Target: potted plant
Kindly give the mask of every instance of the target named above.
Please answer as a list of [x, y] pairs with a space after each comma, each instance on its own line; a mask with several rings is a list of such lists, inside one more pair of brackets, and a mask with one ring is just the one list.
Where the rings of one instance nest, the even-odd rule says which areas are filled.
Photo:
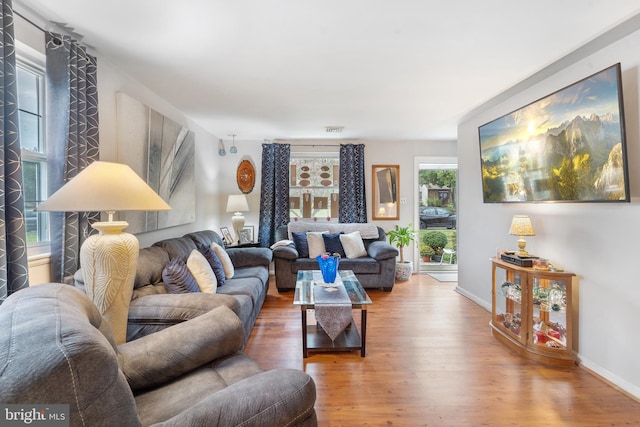
[[431, 258], [435, 261], [440, 261], [443, 251], [444, 247], [446, 247], [448, 241], [447, 236], [443, 233], [439, 231], [430, 231], [423, 234], [421, 243], [429, 246], [433, 249], [435, 253]]
[[412, 261], [404, 261], [404, 247], [409, 245], [413, 242], [415, 242], [415, 231], [412, 226], [412, 223], [407, 226], [403, 227], [396, 225], [394, 229], [388, 232], [389, 240], [391, 244], [395, 244], [399, 251], [400, 261], [396, 265], [396, 280], [408, 280], [413, 270], [413, 265]]
[[423, 262], [430, 262], [431, 257], [435, 255], [435, 251], [432, 247], [428, 245], [422, 244], [420, 248], [420, 255], [422, 258]]

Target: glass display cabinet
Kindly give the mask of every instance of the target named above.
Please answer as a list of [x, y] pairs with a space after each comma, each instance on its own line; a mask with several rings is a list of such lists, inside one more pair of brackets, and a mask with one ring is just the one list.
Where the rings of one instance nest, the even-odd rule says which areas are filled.
[[573, 337], [577, 336], [574, 327], [577, 323], [577, 294], [572, 283], [575, 276], [573, 273], [523, 267], [505, 262], [497, 258], [492, 258], [492, 277], [493, 281], [491, 326], [493, 335], [506, 345], [515, 349], [531, 359], [554, 366], [574, 366], [577, 361]]

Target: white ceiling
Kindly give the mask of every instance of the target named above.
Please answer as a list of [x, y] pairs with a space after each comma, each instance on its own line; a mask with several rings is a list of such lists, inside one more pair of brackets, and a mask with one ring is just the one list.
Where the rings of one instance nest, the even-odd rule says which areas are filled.
[[[101, 60], [105, 60], [135, 78], [218, 137], [237, 134], [237, 139], [322, 138], [388, 139], [396, 140], [455, 139], [458, 120], [470, 110], [640, 12], [638, 0], [542, 0], [534, 1], [500, 0], [48, 0], [17, 0], [50, 21], [61, 22], [83, 36], [82, 42], [92, 47]], [[325, 126], [344, 126], [343, 134], [325, 134]]]

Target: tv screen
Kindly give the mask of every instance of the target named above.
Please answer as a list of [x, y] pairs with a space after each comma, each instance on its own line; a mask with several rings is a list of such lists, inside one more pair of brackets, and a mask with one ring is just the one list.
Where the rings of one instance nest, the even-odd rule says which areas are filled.
[[485, 203], [531, 202], [628, 202], [630, 198], [628, 183], [628, 173], [620, 67], [618, 63], [545, 97], [479, 127], [479, 134], [482, 174], [483, 198]]

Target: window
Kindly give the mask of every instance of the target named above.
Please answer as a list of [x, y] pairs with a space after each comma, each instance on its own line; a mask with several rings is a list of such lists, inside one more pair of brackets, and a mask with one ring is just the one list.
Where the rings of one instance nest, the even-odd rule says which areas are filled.
[[25, 214], [27, 242], [30, 248], [48, 243], [49, 239], [49, 232], [48, 215], [43, 212], [35, 212], [34, 209], [47, 197], [47, 172], [46, 165], [47, 159], [46, 144], [44, 133], [44, 59], [36, 60], [21, 55], [18, 50], [17, 65], [17, 76], [19, 119], [19, 126], [23, 174], [23, 182], [25, 206]]
[[339, 195], [339, 153], [331, 152], [329, 153], [291, 153], [290, 168], [290, 219], [319, 220], [329, 221], [333, 219], [338, 219]]

